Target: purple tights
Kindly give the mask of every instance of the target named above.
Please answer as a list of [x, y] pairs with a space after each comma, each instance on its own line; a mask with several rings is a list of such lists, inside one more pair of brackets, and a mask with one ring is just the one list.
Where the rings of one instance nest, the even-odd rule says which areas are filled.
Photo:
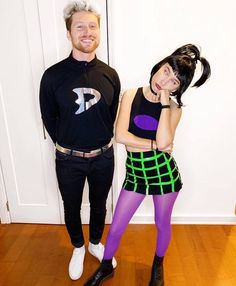
[[[107, 236], [104, 255], [104, 259], [112, 259], [119, 245], [121, 237], [125, 230], [128, 224], [135, 212], [142, 202], [146, 195], [145, 195], [122, 189], [117, 202], [112, 223]], [[156, 244], [156, 254], [161, 257], [164, 256], [170, 241], [171, 235], [171, 224], [170, 226], [171, 215], [174, 203], [178, 195], [178, 192], [161, 195], [153, 195], [153, 199], [155, 211], [155, 224], [157, 228], [158, 232]]]

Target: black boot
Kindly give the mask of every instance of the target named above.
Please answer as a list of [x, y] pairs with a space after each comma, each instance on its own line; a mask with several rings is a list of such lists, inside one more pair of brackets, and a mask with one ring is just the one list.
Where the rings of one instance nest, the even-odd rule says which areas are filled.
[[97, 270], [89, 279], [84, 285], [85, 286], [96, 286], [101, 285], [100, 283], [104, 280], [110, 278], [108, 277], [112, 277], [114, 273], [114, 270], [112, 264], [112, 259], [110, 260], [102, 260], [102, 261], [98, 269]]
[[164, 286], [164, 276], [163, 261], [164, 257], [159, 257], [155, 254], [153, 262], [151, 275], [151, 279], [149, 283], [149, 286]]

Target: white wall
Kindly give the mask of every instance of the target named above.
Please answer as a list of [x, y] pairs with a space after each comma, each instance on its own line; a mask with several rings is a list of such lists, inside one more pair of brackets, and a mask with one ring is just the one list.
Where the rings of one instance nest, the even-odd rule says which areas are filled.
[[[110, 20], [110, 31], [111, 65], [116, 68], [120, 76], [123, 89], [141, 86], [148, 83], [150, 70], [154, 64], [183, 44], [192, 43], [202, 46], [202, 55], [209, 60], [212, 70], [212, 75], [210, 81], [200, 88], [187, 91], [183, 98], [185, 105], [181, 122], [177, 131], [174, 148], [174, 155], [181, 171], [184, 186], [175, 205], [173, 216], [173, 222], [180, 223], [236, 223], [234, 211], [236, 201], [236, 181], [235, 168], [236, 154], [235, 150], [236, 142], [236, 116], [235, 107], [236, 103], [235, 74], [236, 61], [235, 56], [236, 46], [235, 19], [236, 4], [235, 0], [218, 1], [190, 0], [166, 1], [150, 0], [146, 1], [136, 0], [130, 0], [124, 1], [114, 0], [109, 2]], [[124, 165], [126, 155], [123, 146], [118, 145], [117, 152], [117, 187], [115, 197], [117, 198], [125, 174]], [[138, 211], [133, 221], [140, 222], [153, 222], [153, 216], [152, 203], [149, 197]]]

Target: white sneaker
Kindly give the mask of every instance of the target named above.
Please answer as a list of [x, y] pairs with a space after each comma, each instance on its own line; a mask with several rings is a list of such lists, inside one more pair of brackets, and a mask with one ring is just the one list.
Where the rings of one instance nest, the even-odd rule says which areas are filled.
[[[101, 262], [103, 258], [104, 252], [104, 245], [100, 243], [98, 244], [93, 244], [90, 242], [89, 241], [88, 250], [89, 252]], [[116, 257], [113, 257], [112, 262], [113, 268], [116, 268], [117, 264], [117, 262], [115, 258]]]
[[83, 246], [79, 248], [74, 248], [73, 252], [69, 265], [69, 275], [72, 280], [76, 280], [80, 278], [83, 272], [83, 267], [85, 252], [85, 247]]

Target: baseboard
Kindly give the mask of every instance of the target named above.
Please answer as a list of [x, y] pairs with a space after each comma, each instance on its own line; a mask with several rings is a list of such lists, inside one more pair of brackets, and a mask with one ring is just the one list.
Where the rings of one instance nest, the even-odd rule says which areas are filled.
[[[224, 225], [236, 225], [236, 216], [232, 215], [234, 216], [173, 216], [171, 220], [172, 225], [173, 224], [208, 224], [217, 225], [215, 224]], [[149, 215], [135, 215], [131, 221], [130, 223], [133, 224], [153, 224], [154, 220], [153, 216]]]

